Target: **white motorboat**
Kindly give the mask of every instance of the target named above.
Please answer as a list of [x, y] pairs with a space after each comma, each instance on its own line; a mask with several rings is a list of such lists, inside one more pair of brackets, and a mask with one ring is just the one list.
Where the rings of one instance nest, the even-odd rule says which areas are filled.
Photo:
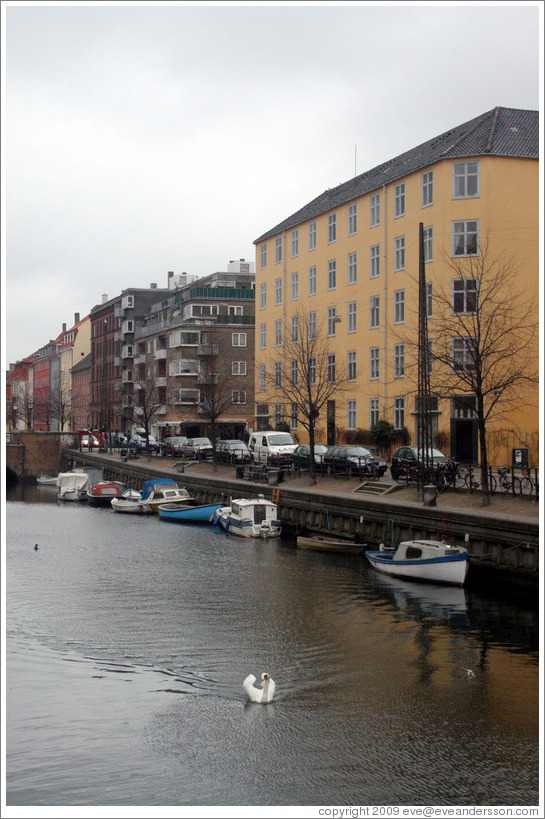
[[374, 568], [378, 571], [393, 576], [420, 581], [455, 585], [462, 586], [466, 580], [469, 564], [469, 558], [466, 549], [451, 545], [443, 541], [423, 540], [410, 540], [401, 542], [396, 548], [386, 548], [382, 547], [377, 551], [366, 551], [366, 557]]
[[185, 487], [180, 487], [173, 479], [167, 478], [157, 478], [146, 481], [143, 486], [141, 497], [141, 502], [145, 505], [152, 511], [157, 514], [159, 506], [171, 503], [188, 503], [194, 500], [189, 494]]
[[111, 500], [111, 507], [116, 512], [135, 514], [152, 513], [151, 509], [142, 503], [142, 499], [141, 492], [130, 488], [125, 490], [117, 497], [113, 497]]
[[90, 477], [86, 472], [73, 472], [59, 473], [56, 480], [56, 485], [58, 489], [57, 495], [59, 500], [66, 501], [78, 501], [87, 500], [87, 492], [91, 484]]
[[258, 498], [248, 499], [237, 499], [231, 500], [230, 504], [217, 510], [214, 521], [224, 528], [226, 532], [232, 533], [245, 537], [252, 537], [267, 538], [276, 537], [281, 534], [281, 523], [278, 518], [277, 507], [274, 503], [265, 499], [262, 494]]
[[39, 475], [37, 478], [37, 484], [43, 486], [57, 486], [57, 476], [47, 475]]

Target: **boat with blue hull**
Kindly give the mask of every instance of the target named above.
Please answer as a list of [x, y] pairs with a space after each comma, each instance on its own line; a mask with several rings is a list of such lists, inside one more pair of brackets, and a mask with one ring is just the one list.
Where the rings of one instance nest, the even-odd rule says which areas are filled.
[[469, 565], [469, 558], [466, 549], [450, 545], [444, 541], [421, 540], [402, 541], [396, 548], [381, 548], [377, 551], [366, 551], [366, 557], [374, 568], [378, 571], [393, 576], [413, 580], [461, 586], [465, 583]]
[[159, 520], [176, 523], [197, 523], [202, 524], [214, 522], [216, 513], [221, 507], [220, 503], [196, 506], [185, 504], [169, 503], [158, 507]]

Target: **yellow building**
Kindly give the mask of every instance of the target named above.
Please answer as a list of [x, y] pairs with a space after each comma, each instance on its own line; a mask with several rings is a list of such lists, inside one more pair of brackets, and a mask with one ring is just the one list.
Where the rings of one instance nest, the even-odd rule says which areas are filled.
[[[501, 259], [516, 267], [515, 285], [525, 297], [538, 293], [539, 247], [539, 119], [536, 111], [496, 108], [324, 193], [256, 239], [256, 428], [263, 430], [284, 419], [302, 442], [309, 438], [282, 388], [294, 357], [292, 335], [298, 324], [318, 324], [333, 371], [343, 375], [344, 387], [326, 402], [317, 421], [316, 440], [329, 444], [346, 440], [348, 431], [370, 428], [382, 418], [401, 429], [405, 426], [413, 443], [418, 439], [416, 406], [418, 318], [419, 226], [423, 224], [428, 330], [432, 353], [430, 382], [434, 404], [433, 423], [435, 440], [445, 452], [465, 462], [479, 462], [479, 443], [474, 396], [462, 382], [445, 387], [454, 366], [440, 361], [439, 349], [451, 349], [453, 361], [465, 356], [464, 339], [455, 340], [447, 316], [473, 313], [472, 287], [485, 287], [472, 272], [457, 273], [454, 267], [482, 263], [489, 279]], [[530, 465], [538, 464], [538, 386], [525, 384], [523, 402], [501, 388], [488, 396], [495, 406], [486, 426], [489, 462], [510, 464], [513, 448], [527, 448]], [[530, 341], [530, 369], [537, 371], [538, 336]], [[274, 382], [272, 377], [275, 366], [284, 373]], [[483, 297], [477, 310], [485, 310]]]
[[59, 421], [60, 431], [72, 430], [72, 367], [78, 363], [91, 352], [90, 320], [88, 315], [80, 320], [80, 316], [77, 312], [74, 317], [74, 325], [69, 329], [64, 325], [60, 339], [60, 349], [59, 356], [60, 360], [59, 373], [59, 397], [58, 402], [60, 416]]

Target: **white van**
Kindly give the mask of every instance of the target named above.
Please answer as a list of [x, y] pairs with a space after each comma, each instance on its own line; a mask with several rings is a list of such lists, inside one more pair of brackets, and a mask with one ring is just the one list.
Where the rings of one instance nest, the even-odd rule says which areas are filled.
[[269, 430], [251, 434], [248, 444], [251, 460], [256, 463], [282, 464], [289, 463], [291, 459], [291, 454], [298, 444], [290, 433], [278, 431]]

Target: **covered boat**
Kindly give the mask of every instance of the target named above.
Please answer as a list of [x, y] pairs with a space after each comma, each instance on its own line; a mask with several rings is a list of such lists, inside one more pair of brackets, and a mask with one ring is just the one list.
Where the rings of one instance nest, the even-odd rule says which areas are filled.
[[297, 535], [297, 547], [310, 550], [332, 552], [343, 554], [362, 554], [365, 548], [364, 544], [358, 543], [354, 540], [338, 538], [327, 536], [312, 535]]
[[117, 497], [113, 497], [111, 500], [111, 507], [116, 512], [135, 514], [151, 513], [151, 509], [142, 503], [141, 496], [141, 492], [134, 489], [126, 489]]
[[231, 500], [230, 504], [217, 510], [214, 522], [223, 527], [225, 531], [245, 537], [254, 537], [267, 538], [276, 537], [281, 534], [281, 522], [278, 517], [276, 504], [265, 499], [262, 494], [258, 498], [248, 499], [237, 499]]
[[110, 507], [112, 498], [119, 497], [125, 488], [122, 483], [114, 481], [101, 481], [90, 486], [88, 492], [88, 498], [90, 505], [97, 507]]
[[210, 504], [206, 505], [194, 506], [187, 504], [169, 503], [158, 507], [159, 518], [163, 521], [178, 523], [197, 523], [201, 524], [214, 522], [215, 514], [221, 507], [221, 503]]
[[143, 486], [141, 497], [141, 502], [149, 507], [153, 512], [158, 513], [159, 506], [169, 503], [188, 503], [193, 500], [186, 489], [178, 485], [173, 479], [167, 478], [154, 478], [146, 481]]
[[87, 500], [87, 492], [90, 487], [90, 478], [88, 474], [83, 472], [74, 472], [59, 473], [56, 480], [58, 499], [64, 501], [78, 501]]
[[376, 570], [392, 576], [427, 582], [432, 582], [462, 586], [466, 580], [469, 563], [468, 555], [466, 549], [450, 545], [444, 541], [422, 540], [410, 540], [401, 542], [396, 548], [387, 549], [383, 547], [377, 551], [366, 551], [366, 557]]

